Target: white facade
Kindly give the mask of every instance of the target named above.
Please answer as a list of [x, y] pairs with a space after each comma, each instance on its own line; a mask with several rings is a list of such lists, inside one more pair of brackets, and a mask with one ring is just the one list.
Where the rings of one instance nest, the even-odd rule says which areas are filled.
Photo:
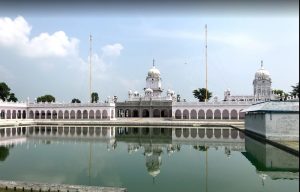
[[299, 102], [288, 101], [286, 102], [267, 102], [254, 105], [243, 111], [246, 112], [245, 125], [245, 130], [260, 135], [268, 139], [273, 140], [290, 140], [290, 141], [294, 140], [299, 141]]
[[272, 92], [272, 87], [271, 89], [272, 81], [270, 75], [270, 73], [263, 67], [263, 63], [261, 60], [261, 67], [255, 74], [255, 76], [253, 82], [253, 95], [231, 95], [231, 91], [227, 88], [224, 92], [224, 101], [268, 101], [272, 99], [280, 99], [276, 97], [278, 96], [273, 95]]
[[263, 63], [261, 63], [261, 67], [255, 74], [255, 78], [253, 82], [254, 93], [254, 97], [255, 99], [264, 100], [270, 100], [271, 98], [272, 91], [271, 86], [272, 83], [269, 72], [263, 68]]
[[106, 119], [108, 120], [115, 119], [115, 103], [71, 103], [67, 104], [61, 103], [21, 103], [1, 102], [0, 100], [0, 119]]
[[162, 101], [169, 101], [176, 100], [176, 96], [174, 91], [169, 89], [164, 97], [162, 93], [164, 89], [162, 87], [162, 81], [160, 72], [153, 64], [152, 68], [150, 68], [147, 74], [146, 79], [146, 86], [144, 89], [144, 95], [141, 94], [137, 91], [128, 90], [128, 101], [147, 101], [151, 100]]
[[172, 117], [176, 119], [195, 119], [193, 120], [200, 119], [235, 119], [239, 120], [240, 119], [244, 119], [245, 115], [245, 113], [241, 111], [248, 107], [254, 103], [255, 102], [242, 101], [244, 102], [238, 101], [226, 101], [218, 102], [212, 101], [214, 102], [177, 102], [173, 103], [172, 108]]

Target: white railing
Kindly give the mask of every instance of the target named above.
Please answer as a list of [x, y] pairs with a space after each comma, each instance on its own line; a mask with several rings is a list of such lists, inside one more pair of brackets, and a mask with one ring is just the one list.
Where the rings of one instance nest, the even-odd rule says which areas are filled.
[[28, 106], [29, 108], [40, 107], [61, 107], [59, 108], [68, 107], [115, 107], [115, 103], [45, 103], [41, 102], [39, 103], [29, 103]]
[[187, 106], [203, 106], [220, 105], [251, 105], [257, 103], [257, 101], [218, 101], [214, 102], [174, 102], [173, 105], [174, 107]]
[[27, 103], [25, 102], [12, 102], [2, 101], [0, 98], [0, 107], [27, 107]]
[[109, 102], [111, 103], [102, 103], [104, 102], [98, 103], [62, 103], [56, 102], [52, 103], [44, 102], [35, 103], [17, 102], [6, 102], [0, 101], [0, 107], [12, 107], [25, 108], [30, 107], [28, 108], [37, 107], [115, 107], [115, 103]]
[[150, 100], [155, 101], [172, 101], [172, 97], [164, 96], [166, 97], [153, 97], [155, 98], [151, 97], [153, 98], [147, 97], [138, 97], [130, 98], [126, 101], [152, 101]]

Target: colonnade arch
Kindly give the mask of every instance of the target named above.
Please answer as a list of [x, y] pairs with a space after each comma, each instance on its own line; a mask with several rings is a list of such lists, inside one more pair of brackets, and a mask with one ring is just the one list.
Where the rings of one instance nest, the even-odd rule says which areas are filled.
[[0, 109], [0, 119], [26, 119], [27, 117], [27, 115], [26, 110], [18, 109], [20, 110], [6, 110], [2, 109], [1, 111]]
[[176, 109], [173, 117], [176, 119], [244, 119], [245, 117], [245, 113], [241, 111], [243, 110], [241, 109], [201, 109], [197, 111], [196, 109], [186, 109], [182, 108], [184, 109]]
[[86, 109], [78, 110], [66, 110], [62, 109], [58, 110], [54, 109], [40, 109], [42, 110], [35, 109], [31, 109], [27, 111], [25, 110], [19, 110], [9, 109], [3, 110], [5, 109], [0, 109], [0, 119], [108, 119], [113, 118], [115, 117], [114, 112], [115, 114], [115, 110], [111, 110], [109, 111], [105, 109], [103, 110], [96, 110], [92, 109], [90, 110]]
[[142, 108], [131, 107], [133, 108], [120, 108], [116, 110], [116, 113], [112, 113], [111, 115], [116, 114], [116, 117], [147, 117], [162, 118], [172, 117], [172, 109], [164, 108], [155, 108], [149, 109], [151, 108], [146, 108], [140, 107]]

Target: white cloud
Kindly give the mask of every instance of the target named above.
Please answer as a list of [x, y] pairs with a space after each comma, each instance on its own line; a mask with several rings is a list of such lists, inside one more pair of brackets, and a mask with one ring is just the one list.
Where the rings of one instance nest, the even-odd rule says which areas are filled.
[[38, 58], [43, 57], [62, 57], [76, 54], [78, 49], [78, 39], [74, 38], [70, 38], [62, 31], [55, 32], [51, 35], [47, 33], [42, 33], [35, 37], [29, 38], [32, 28], [22, 16], [18, 16], [13, 20], [7, 17], [0, 17], [0, 45], [7, 47], [12, 47], [19, 51], [21, 55], [28, 57]]
[[102, 48], [103, 57], [104, 56], [113, 56], [111, 57], [119, 56], [123, 47], [121, 44], [117, 43], [114, 44], [110, 45], [107, 45]]

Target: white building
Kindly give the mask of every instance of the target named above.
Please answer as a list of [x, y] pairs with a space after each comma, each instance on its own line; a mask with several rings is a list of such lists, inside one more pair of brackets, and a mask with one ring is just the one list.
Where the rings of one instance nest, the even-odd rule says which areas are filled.
[[128, 90], [128, 97], [127, 101], [114, 103], [111, 99], [105, 103], [66, 104], [58, 103], [10, 103], [0, 102], [0, 118], [5, 119], [27, 118], [34, 119], [113, 119], [116, 117], [158, 117], [182, 119], [243, 119], [245, 114], [242, 110], [255, 103], [263, 101], [268, 101], [275, 98], [271, 90], [271, 85], [272, 81], [269, 72], [263, 66], [261, 62], [261, 68], [255, 73], [255, 77], [253, 81], [254, 95], [238, 96], [231, 95], [229, 89], [225, 91], [223, 101], [214, 100], [205, 102], [177, 102], [177, 96], [173, 90], [168, 90], [164, 96], [164, 90], [162, 84], [162, 80], [160, 72], [155, 66], [153, 60], [153, 66], [149, 70], [146, 76], [146, 85], [144, 89], [144, 94], [141, 94], [137, 91]]
[[261, 67], [260, 69], [256, 71], [255, 76], [253, 82], [253, 95], [231, 95], [231, 91], [227, 88], [224, 92], [224, 101], [268, 101], [276, 99], [278, 99], [277, 96], [272, 93], [272, 81], [270, 75], [270, 74], [263, 66], [263, 61], [261, 61]]
[[160, 72], [155, 66], [153, 61], [153, 66], [149, 70], [146, 77], [146, 86], [144, 89], [144, 94], [141, 94], [137, 91], [128, 90], [128, 99], [123, 102], [116, 102], [116, 117], [172, 117], [172, 103], [176, 101], [176, 93], [172, 90], [167, 90], [166, 95], [163, 95], [162, 81]]
[[104, 119], [108, 120], [115, 119], [115, 103], [111, 102], [103, 103], [66, 103], [68, 104], [62, 103], [29, 103], [31, 102], [22, 103], [4, 102], [0, 101], [0, 119], [75, 119]]

